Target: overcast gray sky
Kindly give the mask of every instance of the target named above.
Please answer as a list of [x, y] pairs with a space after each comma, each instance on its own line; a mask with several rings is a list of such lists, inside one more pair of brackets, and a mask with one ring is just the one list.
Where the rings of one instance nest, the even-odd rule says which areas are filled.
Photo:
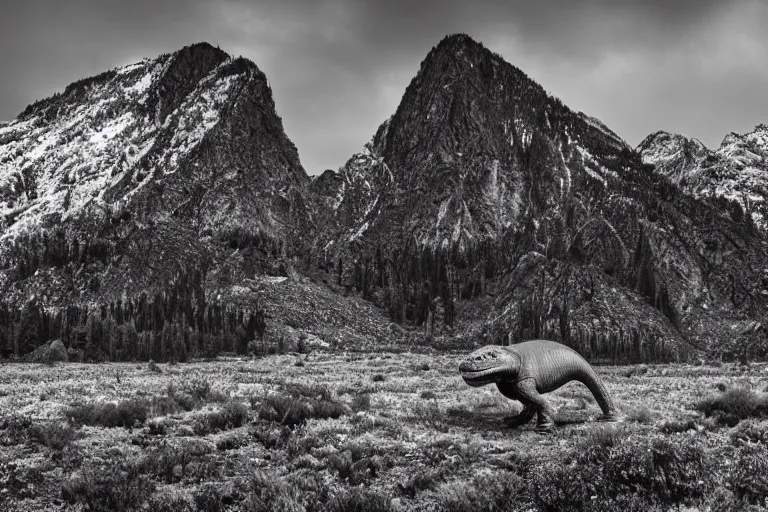
[[0, 119], [12, 119], [31, 102], [60, 90], [74, 80], [205, 40], [227, 51], [253, 60], [269, 77], [286, 132], [298, 147], [304, 168], [312, 175], [341, 165], [373, 135], [378, 125], [394, 112], [407, 85], [431, 47], [447, 34], [464, 31], [517, 66], [572, 108], [599, 118], [634, 146], [648, 133], [662, 129], [700, 138], [708, 147], [718, 147], [725, 133], [750, 131], [758, 122], [768, 122], [768, 3], [763, 0], [454, 0], [391, 0], [378, 2], [358, 0], [3, 0], [0, 12]]

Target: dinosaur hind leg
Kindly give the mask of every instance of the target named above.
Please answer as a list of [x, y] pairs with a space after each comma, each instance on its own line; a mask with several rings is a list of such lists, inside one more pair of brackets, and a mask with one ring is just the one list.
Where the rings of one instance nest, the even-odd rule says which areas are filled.
[[516, 390], [519, 396], [526, 402], [530, 403], [538, 415], [536, 430], [542, 432], [550, 432], [554, 425], [554, 418], [555, 412], [553, 408], [545, 398], [537, 391], [534, 379], [527, 379], [517, 383]]
[[519, 414], [507, 417], [504, 420], [507, 426], [511, 428], [516, 428], [526, 424], [533, 418], [536, 413], [536, 409], [532, 403], [527, 402], [523, 402], [523, 410]]

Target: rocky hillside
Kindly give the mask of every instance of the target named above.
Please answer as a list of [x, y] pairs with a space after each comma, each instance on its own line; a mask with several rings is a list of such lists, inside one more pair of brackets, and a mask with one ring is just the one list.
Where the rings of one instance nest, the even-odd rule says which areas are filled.
[[[712, 327], [725, 318], [740, 323], [764, 312], [766, 258], [764, 240], [729, 197], [690, 197], [666, 176], [643, 163], [639, 154], [600, 121], [569, 109], [521, 71], [464, 34], [445, 38], [426, 57], [392, 118], [385, 122], [367, 145], [338, 171], [319, 178], [331, 218], [315, 245], [315, 252], [342, 281], [388, 309], [393, 320], [424, 326], [427, 337], [467, 322], [477, 327], [469, 336], [476, 342], [546, 336], [568, 342], [595, 358], [640, 359], [679, 357], [697, 348], [708, 348], [723, 332]], [[682, 154], [694, 159], [699, 148], [694, 144]], [[475, 309], [461, 301], [474, 298]]]
[[[10, 310], [0, 311], [0, 345], [19, 342], [23, 314], [50, 314], [54, 324], [64, 304], [82, 309], [81, 322], [92, 310], [136, 301], [151, 307], [154, 301], [168, 301], [167, 291], [199, 313], [186, 312], [189, 324], [217, 294], [216, 290], [257, 274], [286, 272], [293, 254], [301, 254], [310, 224], [307, 198], [309, 181], [299, 161], [297, 150], [283, 131], [267, 78], [251, 61], [232, 57], [207, 44], [197, 44], [161, 57], [114, 70], [71, 84], [61, 93], [32, 105], [0, 130], [0, 300]], [[163, 309], [169, 313], [178, 307], [164, 303]], [[226, 322], [233, 330], [236, 322]]]
[[700, 141], [661, 131], [648, 136], [637, 149], [645, 163], [653, 165], [658, 172], [667, 176], [685, 190], [697, 197], [722, 197], [734, 202], [762, 229], [768, 228], [768, 126], [760, 124], [752, 132], [741, 135], [732, 132], [726, 136], [717, 150], [709, 150]]

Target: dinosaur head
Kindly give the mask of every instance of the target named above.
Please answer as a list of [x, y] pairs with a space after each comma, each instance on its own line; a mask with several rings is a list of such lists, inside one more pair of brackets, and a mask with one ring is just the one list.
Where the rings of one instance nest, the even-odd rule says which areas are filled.
[[459, 370], [466, 383], [471, 386], [477, 387], [514, 377], [519, 373], [521, 361], [518, 355], [513, 351], [508, 350], [504, 347], [500, 346], [488, 345], [472, 352], [459, 366]]

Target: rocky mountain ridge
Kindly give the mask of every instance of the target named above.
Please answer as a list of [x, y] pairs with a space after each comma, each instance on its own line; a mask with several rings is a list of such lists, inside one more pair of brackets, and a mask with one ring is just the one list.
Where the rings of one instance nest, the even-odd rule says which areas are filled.
[[700, 141], [661, 131], [648, 136], [637, 148], [644, 162], [653, 166], [659, 172], [667, 176], [685, 190], [697, 197], [722, 197], [739, 204], [744, 212], [762, 229], [768, 229], [768, 126], [760, 124], [751, 132], [740, 134], [733, 132], [726, 136], [717, 150], [709, 150]]
[[275, 110], [268, 80], [255, 64], [203, 43], [73, 83], [59, 94], [31, 105], [0, 132], [0, 348], [18, 353], [53, 335], [99, 359], [107, 348], [94, 348], [87, 332], [107, 332], [100, 339], [142, 338], [144, 349], [124, 349], [121, 354], [149, 354], [167, 359], [169, 347], [189, 346], [194, 337], [197, 355], [223, 349], [241, 350], [263, 322], [263, 306], [255, 294], [244, 300], [224, 300], [233, 295], [230, 289], [257, 275], [286, 274], [285, 264], [305, 246], [310, 223], [309, 180]]
[[[276, 112], [268, 81], [255, 64], [203, 43], [77, 82], [58, 95], [33, 104], [0, 131], [0, 349], [18, 354], [55, 337], [95, 358], [152, 357], [156, 359], [244, 350], [256, 339], [283, 340], [298, 334], [339, 338], [322, 326], [349, 324], [350, 318], [324, 308], [322, 303], [345, 304], [349, 293], [373, 303], [412, 333], [395, 327], [375, 338], [408, 336], [465, 347], [539, 337], [561, 340], [594, 360], [626, 361], [682, 359], [700, 351], [733, 356], [735, 335], [762, 318], [768, 303], [768, 245], [759, 225], [758, 179], [763, 141], [760, 135], [732, 136], [715, 156], [698, 142], [657, 132], [635, 150], [599, 120], [569, 109], [521, 71], [467, 36], [446, 36], [426, 57], [395, 112], [341, 169], [308, 178]], [[383, 318], [356, 319], [369, 332], [382, 332]], [[327, 301], [328, 289], [339, 294], [338, 301]], [[709, 160], [716, 171], [701, 171]], [[311, 310], [312, 322], [301, 320]]]
[[251, 62], [234, 58], [203, 43], [72, 84], [63, 93], [29, 106], [15, 121], [0, 129], [0, 258], [0, 288], [41, 275], [46, 280], [55, 266], [29, 261], [18, 253], [36, 245], [54, 245], [41, 239], [53, 239], [60, 248], [41, 247], [41, 252], [63, 252], [50, 257], [57, 260], [75, 259], [88, 265], [88, 252], [98, 252], [100, 280], [118, 272], [118, 281], [125, 281], [125, 271], [138, 281], [137, 290], [146, 286], [146, 279], [168, 278], [187, 265], [207, 265], [219, 247], [248, 245], [253, 238], [265, 238], [279, 250], [300, 245], [308, 217], [306, 193], [309, 181], [300, 164], [296, 149], [284, 134], [265, 75]]
[[[315, 249], [344, 281], [389, 310], [395, 320], [424, 326], [428, 337], [434, 332], [436, 317], [448, 328], [461, 320], [463, 299], [494, 296], [493, 307], [473, 311], [464, 321], [480, 324], [472, 337], [494, 342], [545, 336], [567, 342], [594, 357], [623, 358], [665, 357], [710, 344], [712, 304], [724, 304], [723, 316], [741, 322], [763, 312], [765, 299], [761, 277], [766, 270], [764, 241], [742, 217], [738, 203], [723, 195], [708, 197], [686, 194], [671, 178], [644, 164], [642, 156], [600, 121], [569, 109], [520, 71], [464, 34], [446, 37], [426, 57], [396, 111], [367, 145], [335, 174], [318, 179], [334, 212], [328, 229], [316, 240]], [[702, 150], [693, 142], [682, 154], [694, 159]]]

